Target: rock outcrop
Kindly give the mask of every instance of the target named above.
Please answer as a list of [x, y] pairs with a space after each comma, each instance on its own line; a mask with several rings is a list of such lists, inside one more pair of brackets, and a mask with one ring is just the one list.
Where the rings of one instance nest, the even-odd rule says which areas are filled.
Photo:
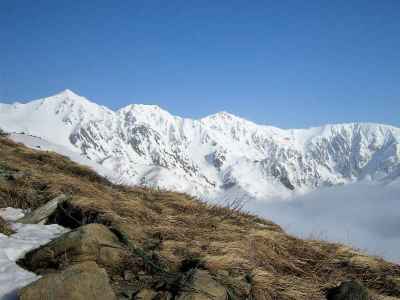
[[57, 269], [67, 264], [74, 263], [79, 263], [89, 261], [97, 262], [100, 266], [111, 267], [120, 266], [123, 261], [126, 251], [122, 246], [118, 239], [106, 226], [99, 224], [89, 224], [80, 227], [63, 235], [59, 238], [42, 247], [27, 254], [21, 263], [31, 270], [38, 271], [48, 269]]
[[87, 300], [91, 299], [102, 300], [115, 300], [117, 299], [110, 285], [106, 271], [98, 266], [95, 262], [85, 262], [83, 263], [73, 265], [61, 272], [48, 274], [20, 291], [19, 300]]
[[69, 197], [63, 194], [59, 196], [48, 202], [44, 205], [31, 212], [27, 214], [22, 218], [17, 221], [17, 222], [25, 224], [44, 224], [46, 223], [48, 218], [55, 212], [58, 206], [59, 205], [69, 199]]
[[226, 288], [213, 279], [211, 275], [207, 271], [203, 270], [197, 270], [194, 274], [189, 286], [184, 288], [184, 292], [178, 297], [178, 300], [207, 300], [211, 299], [218, 300], [224, 300], [228, 299], [228, 296]]

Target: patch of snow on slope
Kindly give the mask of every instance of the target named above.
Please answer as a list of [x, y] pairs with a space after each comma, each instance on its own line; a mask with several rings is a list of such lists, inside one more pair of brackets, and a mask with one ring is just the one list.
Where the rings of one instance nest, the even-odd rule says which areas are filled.
[[53, 239], [68, 231], [61, 226], [55, 225], [18, 224], [12, 222], [24, 216], [22, 210], [11, 208], [0, 209], [0, 216], [7, 221], [11, 223], [12, 229], [17, 232], [9, 236], [0, 234], [0, 300], [12, 300], [17, 299], [17, 290], [40, 278], [39, 276], [23, 269], [16, 264], [16, 261], [24, 256], [27, 252], [47, 243]]

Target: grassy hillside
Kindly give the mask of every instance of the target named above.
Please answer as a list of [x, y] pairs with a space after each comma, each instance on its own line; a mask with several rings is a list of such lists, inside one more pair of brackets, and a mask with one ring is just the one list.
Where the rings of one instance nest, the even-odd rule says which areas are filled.
[[[177, 294], [182, 288], [182, 279], [177, 284], [176, 277], [195, 269], [206, 269], [215, 280], [226, 288], [231, 299], [325, 299], [325, 291], [348, 279], [357, 279], [369, 288], [375, 299], [386, 299], [386, 296], [400, 297], [400, 266], [386, 262], [380, 258], [370, 257], [342, 245], [312, 240], [304, 240], [288, 235], [276, 224], [249, 214], [203, 203], [184, 194], [141, 188], [136, 188], [114, 185], [87, 168], [76, 164], [58, 154], [33, 150], [2, 137], [0, 141], [0, 207], [36, 208], [62, 193], [71, 195], [71, 200], [65, 202], [51, 221], [72, 228], [76, 228], [85, 224], [98, 223], [105, 225], [116, 233], [125, 246], [122, 264], [104, 265], [110, 277], [114, 291], [118, 294], [122, 293], [126, 285], [168, 290]], [[73, 259], [64, 257], [62, 263], [58, 262], [49, 267], [36, 269], [35, 272], [48, 272], [72, 263]], [[128, 270], [141, 276], [126, 276]]]

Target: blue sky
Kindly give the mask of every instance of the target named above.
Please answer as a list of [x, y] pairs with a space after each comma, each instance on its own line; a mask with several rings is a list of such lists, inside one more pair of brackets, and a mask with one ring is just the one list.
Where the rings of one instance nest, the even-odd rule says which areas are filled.
[[0, 101], [5, 102], [27, 100], [47, 96], [68, 88], [99, 103], [115, 109], [130, 103], [157, 104], [177, 115], [197, 118], [223, 110], [261, 123], [284, 127], [306, 127], [329, 123], [360, 121], [380, 122], [400, 126], [400, 0], [367, 1], [363, 0], [275, 1], [196, 0], [125, 1], [1, 0], [0, 5]]

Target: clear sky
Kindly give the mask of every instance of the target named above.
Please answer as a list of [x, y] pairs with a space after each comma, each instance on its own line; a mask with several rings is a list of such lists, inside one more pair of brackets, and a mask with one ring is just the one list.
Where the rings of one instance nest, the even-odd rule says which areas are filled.
[[260, 123], [284, 127], [306, 127], [330, 123], [357, 121], [379, 122], [400, 126], [400, 0], [313, 0], [309, 1], [295, 0], [248, 1], [222, 0], [160, 0], [126, 1], [0, 0], [0, 101], [5, 102], [23, 101], [50, 95], [68, 88], [96, 102], [115, 109], [130, 103], [157, 104], [174, 114], [196, 118], [224, 110]]

